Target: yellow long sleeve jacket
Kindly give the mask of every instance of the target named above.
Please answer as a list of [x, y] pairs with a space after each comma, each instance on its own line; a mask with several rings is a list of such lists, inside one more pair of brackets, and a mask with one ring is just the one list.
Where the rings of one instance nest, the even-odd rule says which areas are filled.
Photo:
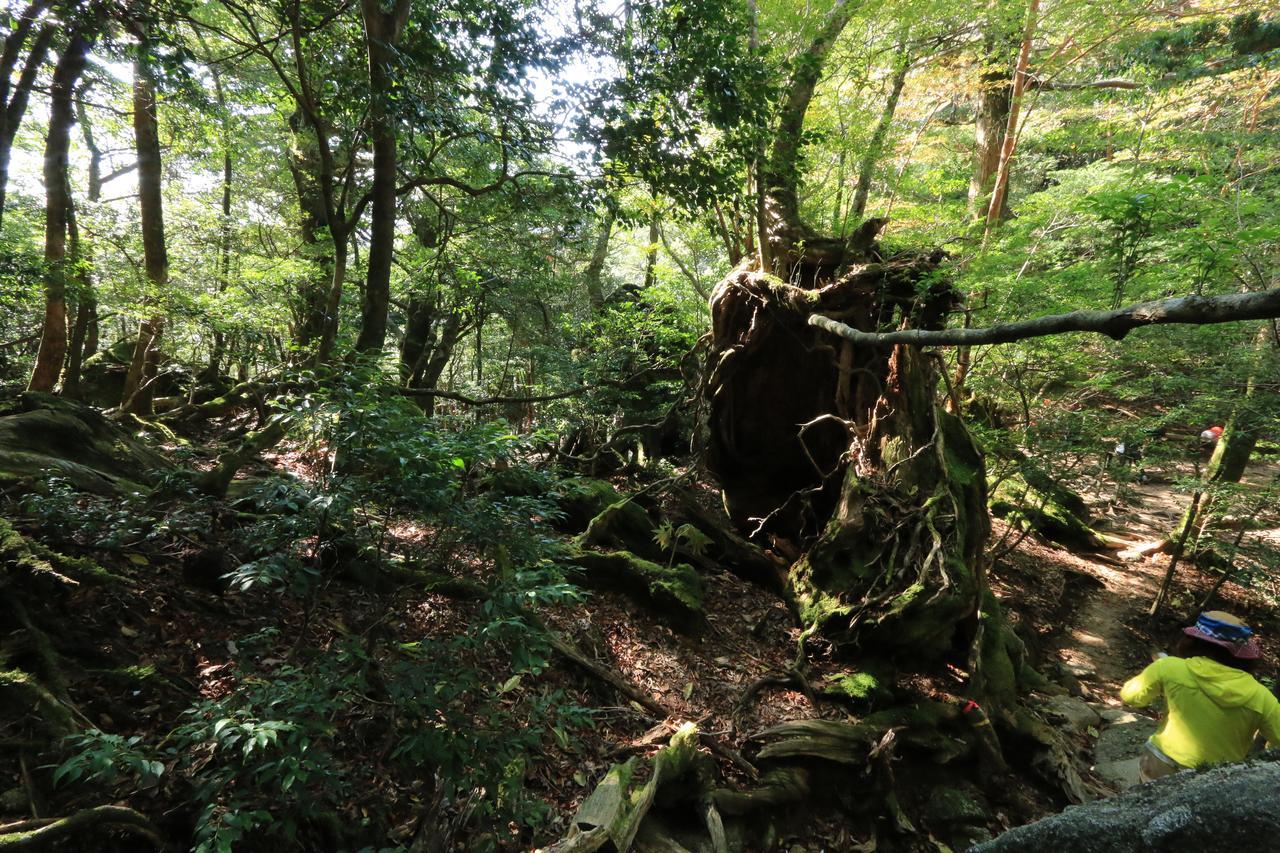
[[1163, 695], [1168, 709], [1151, 741], [1163, 753], [1185, 768], [1240, 761], [1246, 757], [1256, 735], [1261, 731], [1271, 745], [1280, 744], [1280, 702], [1250, 674], [1203, 657], [1182, 658], [1166, 657], [1154, 662], [1122, 687], [1119, 698], [1131, 705], [1144, 708]]

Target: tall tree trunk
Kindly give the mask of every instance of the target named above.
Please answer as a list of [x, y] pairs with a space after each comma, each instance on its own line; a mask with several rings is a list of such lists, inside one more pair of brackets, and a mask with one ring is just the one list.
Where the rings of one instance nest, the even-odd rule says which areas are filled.
[[333, 262], [330, 282], [324, 305], [324, 324], [316, 356], [316, 364], [326, 364], [330, 359], [334, 351], [339, 324], [339, 314], [348, 258], [348, 249], [347, 234], [334, 236], [333, 245]]
[[45, 315], [40, 346], [27, 390], [50, 392], [57, 383], [67, 352], [66, 293], [66, 236], [68, 212], [71, 203], [69, 190], [68, 155], [71, 128], [75, 120], [72, 99], [76, 82], [85, 67], [90, 44], [80, 30], [74, 30], [70, 36], [67, 47], [55, 68], [50, 91], [50, 117], [44, 157], [44, 178], [46, 194], [45, 239]]
[[[233, 231], [231, 218], [233, 169], [232, 138], [230, 120], [220, 74], [215, 64], [210, 63], [210, 68], [214, 85], [215, 95], [221, 118], [221, 142], [223, 150], [223, 169], [217, 291], [219, 295], [224, 294], [230, 285], [232, 258], [232, 241]], [[213, 333], [213, 342], [208, 363], [201, 376], [206, 380], [214, 380], [219, 374], [219, 368], [226, 351], [226, 333], [215, 323]]]
[[1009, 178], [1017, 141], [1018, 124], [1022, 98], [1027, 84], [1030, 53], [1038, 21], [1040, 0], [1029, 0], [1022, 42], [1016, 66], [1008, 118], [1000, 153], [1000, 160], [986, 216], [986, 226], [988, 230], [1004, 216]]
[[784, 279], [810, 283], [841, 263], [846, 255], [844, 240], [820, 237], [800, 219], [798, 189], [801, 177], [799, 172], [805, 115], [833, 45], [861, 4], [855, 0], [836, 0], [806, 51], [794, 62], [795, 69], [780, 107], [776, 131], [758, 182], [763, 194], [760, 217], [760, 244], [764, 270]]
[[980, 76], [976, 128], [975, 162], [969, 190], [970, 212], [975, 219], [985, 216], [990, 204], [991, 190], [999, 167], [1000, 155], [1010, 108], [1012, 86], [1009, 66], [1003, 63], [1001, 55], [993, 51], [988, 53], [985, 66]]
[[603, 270], [607, 260], [609, 245], [616, 214], [612, 208], [608, 208], [602, 221], [590, 261], [583, 274], [584, 281], [592, 314], [596, 314], [603, 308], [605, 301], [602, 283]]
[[889, 94], [878, 121], [861, 159], [851, 214], [860, 219], [864, 215], [875, 166], [881, 157], [911, 65], [911, 59], [908, 47], [909, 29], [904, 27], [898, 41]]
[[655, 197], [652, 202], [654, 206], [649, 219], [648, 242], [645, 249], [646, 253], [646, 262], [643, 286], [646, 291], [656, 285], [656, 269], [660, 246], [660, 215]]
[[[78, 398], [83, 360], [93, 353], [87, 347], [91, 329], [96, 329], [97, 304], [91, 275], [89, 269], [90, 261], [83, 249], [77, 222], [74, 198], [68, 193], [67, 223], [69, 242], [69, 256], [73, 266], [72, 283], [76, 298], [76, 313], [71, 335], [63, 383], [63, 395], [73, 398]], [[96, 349], [96, 332], [94, 344]]]
[[324, 336], [327, 324], [326, 307], [334, 276], [334, 245], [338, 236], [328, 232], [325, 199], [317, 178], [323, 171], [314, 133], [301, 109], [295, 109], [289, 120], [293, 143], [289, 149], [288, 163], [297, 194], [300, 235], [308, 256], [316, 262], [320, 274], [316, 280], [305, 283], [300, 294], [296, 337], [300, 348], [309, 348]]
[[[157, 301], [163, 300], [168, 284], [168, 263], [162, 204], [163, 178], [158, 126], [155, 79], [150, 56], [150, 40], [140, 31], [138, 55], [134, 62], [133, 121], [137, 159], [140, 216], [146, 274], [152, 292], [146, 300], [153, 310]], [[153, 380], [156, 374], [165, 321], [163, 314], [157, 312], [141, 324], [133, 356], [126, 376], [121, 405], [127, 411], [143, 416], [152, 414]]]
[[36, 18], [49, 3], [40, 2], [31, 4], [23, 14], [13, 32], [6, 38], [3, 54], [0, 58], [0, 142], [0, 225], [2, 225], [13, 142], [25, 113], [31, 92], [57, 29], [52, 23], [42, 26], [31, 45], [18, 80], [10, 95], [10, 79], [22, 47]]
[[395, 246], [397, 137], [393, 112], [390, 103], [393, 85], [391, 63], [410, 9], [410, 0], [396, 0], [391, 11], [383, 11], [381, 0], [361, 0], [368, 56], [370, 133], [373, 151], [373, 177], [371, 213], [371, 230], [366, 285], [362, 309], [362, 322], [355, 349], [362, 352], [381, 350], [385, 343], [390, 297], [390, 274]]

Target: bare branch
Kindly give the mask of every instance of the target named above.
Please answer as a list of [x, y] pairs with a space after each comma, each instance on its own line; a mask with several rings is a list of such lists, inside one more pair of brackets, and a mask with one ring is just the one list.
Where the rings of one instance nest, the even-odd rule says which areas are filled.
[[1031, 338], [1071, 332], [1087, 332], [1103, 334], [1116, 340], [1122, 340], [1132, 329], [1150, 325], [1171, 324], [1203, 325], [1280, 317], [1280, 288], [1266, 291], [1218, 296], [1190, 296], [1143, 302], [1113, 311], [1083, 310], [983, 328], [957, 328], [937, 330], [910, 329], [883, 333], [863, 332], [825, 316], [816, 314], [809, 317], [808, 323], [857, 344], [868, 345], [910, 344], [919, 346], [956, 345], [966, 346], [1000, 344]]
[[1143, 84], [1135, 81], [1119, 78], [1109, 78], [1083, 82], [1057, 82], [1051, 79], [1033, 79], [1028, 82], [1028, 88], [1044, 91], [1068, 91], [1092, 89], [1113, 89], [1134, 90], [1143, 88]]

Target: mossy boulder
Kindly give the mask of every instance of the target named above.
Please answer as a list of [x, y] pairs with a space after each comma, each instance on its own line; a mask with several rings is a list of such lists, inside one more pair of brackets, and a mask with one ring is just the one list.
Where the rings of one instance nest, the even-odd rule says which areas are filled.
[[647, 608], [661, 621], [675, 629], [687, 633], [699, 633], [706, 625], [701, 578], [691, 566], [678, 563], [670, 565], [649, 561], [627, 551], [597, 552], [569, 547], [558, 558], [562, 564], [582, 569], [575, 579], [583, 586], [592, 589], [621, 593]]
[[15, 404], [0, 415], [0, 484], [26, 481], [39, 485], [54, 477], [65, 479], [79, 490], [111, 496], [147, 490], [171, 464], [162, 455], [136, 440], [94, 408], [46, 394], [27, 392], [19, 396]]
[[891, 679], [881, 674], [865, 671], [830, 673], [822, 679], [822, 691], [825, 695], [858, 705], [873, 705], [892, 698]]
[[1035, 477], [1028, 478], [1022, 470], [1002, 480], [993, 488], [990, 506], [993, 515], [1017, 526], [1029, 525], [1031, 530], [1046, 540], [1077, 550], [1097, 550], [1105, 546], [1105, 540], [1087, 524], [1087, 510], [1081, 497], [1061, 484], [1047, 483]]
[[942, 828], [969, 825], [980, 826], [986, 824], [991, 818], [989, 803], [979, 789], [971, 783], [965, 781], [931, 788], [928, 798], [923, 805], [923, 816], [930, 826]]
[[611, 483], [603, 480], [586, 478], [574, 478], [561, 482], [555, 492], [555, 500], [564, 517], [555, 522], [555, 526], [562, 531], [576, 533], [586, 530], [592, 520], [608, 507], [620, 501], [622, 497]]
[[584, 548], [619, 549], [628, 551], [650, 560], [666, 560], [669, 556], [658, 544], [654, 537], [657, 524], [647, 511], [635, 501], [628, 497], [607, 506], [592, 519], [586, 529], [577, 539], [577, 544]]

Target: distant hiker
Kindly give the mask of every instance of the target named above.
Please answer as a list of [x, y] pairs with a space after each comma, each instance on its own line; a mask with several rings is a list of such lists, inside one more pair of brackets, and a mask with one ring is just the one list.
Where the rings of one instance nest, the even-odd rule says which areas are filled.
[[[1140, 465], [1144, 455], [1142, 443], [1127, 439], [1117, 443], [1104, 461], [1104, 469], [1109, 469], [1114, 462], [1116, 468]], [[1145, 483], [1149, 480], [1145, 471], [1139, 467], [1136, 479], [1140, 482]]]
[[1201, 433], [1199, 437], [1200, 441], [1202, 447], [1212, 447], [1217, 444], [1222, 435], [1224, 430], [1222, 426], [1212, 426]]
[[1257, 734], [1261, 733], [1272, 746], [1280, 744], [1280, 701], [1249, 674], [1262, 653], [1251, 629], [1239, 619], [1220, 610], [1201, 613], [1194, 625], [1183, 629], [1173, 656], [1162, 656], [1123, 686], [1119, 697], [1127, 704], [1144, 708], [1163, 695], [1167, 708], [1156, 733], [1148, 739], [1140, 759], [1140, 781], [1149, 781], [1181, 770], [1244, 760]]
[[1121, 466], [1134, 464], [1141, 461], [1143, 454], [1141, 444], [1131, 441], [1121, 441], [1115, 445], [1112, 453], [1112, 457], [1117, 464]]

